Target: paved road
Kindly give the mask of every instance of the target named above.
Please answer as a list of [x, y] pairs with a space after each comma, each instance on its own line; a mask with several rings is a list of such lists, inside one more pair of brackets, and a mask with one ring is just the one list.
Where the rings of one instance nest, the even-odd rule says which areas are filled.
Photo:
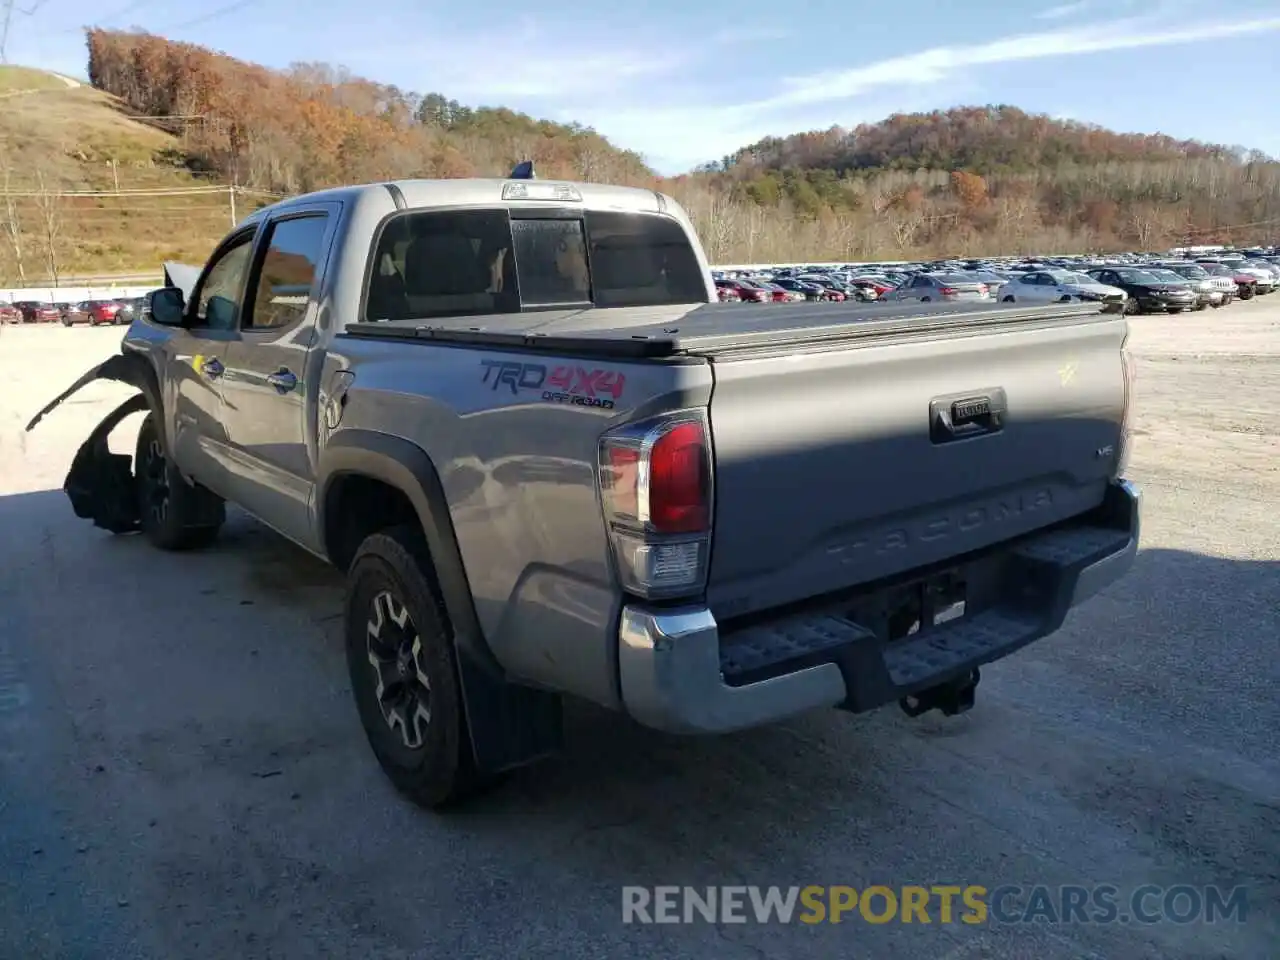
[[[470, 810], [442, 818], [400, 801], [373, 764], [351, 707], [337, 630], [339, 577], [241, 515], [216, 547], [199, 555], [163, 556], [135, 538], [112, 538], [75, 519], [58, 488], [75, 446], [119, 390], [96, 385], [28, 436], [18, 427], [46, 399], [116, 345], [119, 330], [5, 328], [0, 339], [0, 529], [6, 549], [0, 560], [0, 958], [370, 957], [864, 957], [918, 960], [1275, 957], [1280, 937], [1280, 761], [1277, 757], [1280, 552], [1280, 307], [1265, 300], [1210, 314], [1136, 321], [1141, 441], [1134, 468], [1146, 491], [1145, 545], [1132, 577], [1073, 614], [1062, 633], [986, 671], [977, 709], [963, 718], [909, 720], [894, 710], [859, 718], [828, 712], [711, 742], [657, 736], [589, 707], [572, 709], [565, 757], [520, 775]], [[620, 887], [630, 884], [916, 884], [1247, 885], [1246, 923], [1178, 924], [928, 924], [623, 926]]]

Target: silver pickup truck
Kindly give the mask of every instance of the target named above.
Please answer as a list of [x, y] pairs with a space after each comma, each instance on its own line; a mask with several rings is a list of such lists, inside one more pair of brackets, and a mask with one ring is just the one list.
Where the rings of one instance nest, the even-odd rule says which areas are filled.
[[[1091, 305], [721, 304], [686, 213], [669, 197], [647, 190], [518, 178], [373, 184], [301, 196], [258, 211], [228, 235], [191, 285], [161, 288], [127, 330], [120, 353], [91, 370], [28, 426], [86, 383], [105, 377], [140, 391], [104, 420], [75, 455], [65, 486], [76, 513], [113, 532], [139, 531], [164, 550], [208, 544], [232, 503], [347, 573], [345, 636], [355, 704], [376, 758], [400, 790], [427, 807], [454, 802], [496, 773], [554, 752], [560, 744], [562, 695], [593, 700], [661, 731], [706, 734], [750, 727], [820, 707], [960, 712], [972, 705], [981, 667], [1057, 630], [1070, 608], [1124, 574], [1138, 550], [1139, 494], [1122, 476], [1131, 385], [1126, 318]], [[134, 458], [109, 452], [106, 436], [130, 413], [145, 413]]]

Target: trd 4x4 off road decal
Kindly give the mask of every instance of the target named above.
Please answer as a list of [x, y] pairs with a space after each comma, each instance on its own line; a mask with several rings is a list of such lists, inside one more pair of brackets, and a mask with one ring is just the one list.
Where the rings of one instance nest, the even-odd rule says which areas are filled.
[[484, 359], [480, 361], [483, 370], [482, 383], [489, 384], [493, 390], [508, 389], [514, 395], [532, 391], [538, 392], [542, 401], [611, 409], [624, 393], [625, 375], [615, 370], [567, 365], [548, 366], [544, 364]]

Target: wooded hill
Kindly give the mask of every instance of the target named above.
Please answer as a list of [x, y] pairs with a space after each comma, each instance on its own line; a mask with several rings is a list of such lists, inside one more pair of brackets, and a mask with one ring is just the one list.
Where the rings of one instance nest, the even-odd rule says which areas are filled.
[[193, 45], [146, 34], [95, 30], [87, 32], [90, 81], [144, 115], [174, 118], [193, 163], [228, 180], [269, 191], [290, 194], [338, 184], [410, 177], [456, 177], [507, 174], [515, 157], [535, 156], [545, 177], [627, 181], [652, 177], [637, 154], [615, 148], [592, 130], [537, 120], [505, 108], [469, 108], [438, 94], [422, 95], [357, 77], [328, 64], [304, 63], [281, 73]]
[[[207, 49], [142, 33], [90, 30], [88, 75], [107, 109], [146, 118], [151, 165], [208, 183], [233, 184], [268, 198], [339, 184], [402, 177], [502, 176], [520, 159], [533, 158], [541, 176], [658, 187], [676, 196], [690, 212], [713, 262], [858, 260], [1160, 248], [1179, 242], [1280, 240], [1280, 165], [1255, 153], [1157, 135], [1123, 134], [998, 106], [890, 117], [881, 123], [765, 139], [685, 176], [661, 179], [632, 151], [621, 149], [589, 128], [540, 120], [504, 108], [463, 106], [442, 93], [419, 94], [351, 75], [340, 68], [315, 62], [276, 72]], [[105, 217], [95, 227], [101, 246], [133, 270], [155, 266], [153, 247], [136, 247], [137, 213], [129, 237], [115, 241]], [[193, 245], [210, 247], [226, 223], [213, 220]], [[61, 153], [97, 161], [75, 143], [60, 143]], [[171, 240], [184, 221], [176, 215], [163, 223]], [[170, 132], [163, 150], [153, 142], [157, 127]], [[47, 115], [60, 93], [51, 90], [40, 108]]]

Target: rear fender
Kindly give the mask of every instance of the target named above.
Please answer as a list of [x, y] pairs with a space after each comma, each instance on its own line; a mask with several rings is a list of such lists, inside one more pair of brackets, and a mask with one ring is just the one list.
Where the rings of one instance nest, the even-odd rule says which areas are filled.
[[[140, 524], [131, 455], [112, 453], [109, 448], [109, 436], [128, 415], [149, 410], [158, 414], [162, 409], [157, 381], [149, 362], [141, 355], [121, 354], [112, 357], [88, 371], [38, 413], [25, 428], [30, 432], [50, 412], [85, 386], [97, 380], [112, 380], [136, 387], [141, 392], [122, 403], [98, 424], [77, 451], [63, 486], [71, 502], [76, 516], [93, 521], [94, 525], [115, 533], [125, 533], [137, 530]], [[168, 449], [166, 431], [161, 430], [162, 441]]]

